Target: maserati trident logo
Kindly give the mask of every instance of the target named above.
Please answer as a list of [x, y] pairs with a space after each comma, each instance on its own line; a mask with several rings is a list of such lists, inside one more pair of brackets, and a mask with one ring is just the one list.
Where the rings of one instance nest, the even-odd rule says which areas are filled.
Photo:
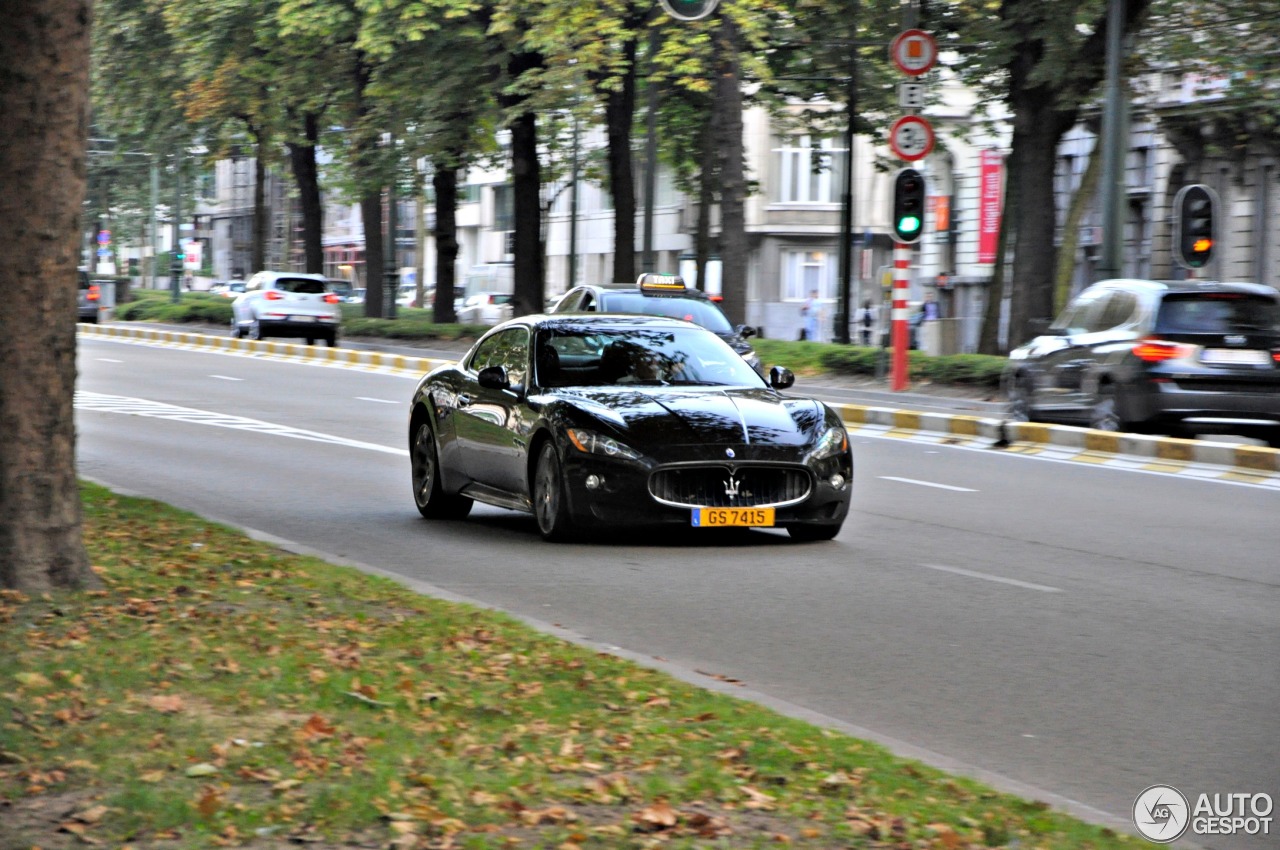
[[739, 493], [740, 482], [736, 478], [734, 473], [730, 471], [725, 488], [725, 494], [731, 498], [736, 498]]
[[731, 459], [736, 457], [735, 451], [731, 448], [726, 448], [725, 451], [726, 457]]

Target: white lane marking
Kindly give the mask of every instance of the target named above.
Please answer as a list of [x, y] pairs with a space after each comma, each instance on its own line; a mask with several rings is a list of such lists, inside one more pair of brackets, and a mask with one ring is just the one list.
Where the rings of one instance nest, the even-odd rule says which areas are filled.
[[979, 492], [974, 489], [912, 479], [892, 476], [878, 476], [884, 480], [895, 481], [905, 483], [960, 492]]
[[245, 379], [228, 376], [213, 374], [208, 377], [221, 380], [239, 382]]
[[100, 362], [115, 363], [123, 363], [124, 361], [116, 359], [99, 357], [95, 359]]
[[385, 404], [392, 404], [394, 405], [403, 403], [401, 401], [384, 399], [369, 397], [356, 397], [357, 400], [367, 401], [369, 402]]
[[1052, 593], [1063, 592], [1060, 588], [1032, 583], [964, 569], [930, 564], [920, 564], [920, 566], [930, 569], [1009, 585], [1044, 592]]
[[189, 408], [137, 398], [76, 391], [75, 396], [75, 407], [79, 409], [163, 419], [253, 432], [263, 434], [331, 444], [408, 457], [408, 451], [322, 433], [236, 416]]

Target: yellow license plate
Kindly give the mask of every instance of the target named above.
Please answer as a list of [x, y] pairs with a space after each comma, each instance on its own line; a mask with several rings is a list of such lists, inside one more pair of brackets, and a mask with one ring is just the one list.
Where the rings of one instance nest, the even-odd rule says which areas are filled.
[[775, 523], [775, 508], [701, 508], [692, 510], [692, 526], [699, 527], [772, 527]]

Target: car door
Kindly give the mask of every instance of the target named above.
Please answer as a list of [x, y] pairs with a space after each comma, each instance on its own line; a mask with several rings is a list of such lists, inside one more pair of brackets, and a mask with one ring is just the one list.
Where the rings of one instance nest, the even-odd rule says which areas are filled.
[[1050, 328], [1051, 333], [1037, 338], [1030, 358], [1035, 364], [1033, 377], [1032, 404], [1037, 411], [1050, 417], [1078, 418], [1084, 415], [1083, 377], [1088, 369], [1091, 355], [1090, 348], [1094, 341], [1090, 335], [1096, 331], [1110, 294], [1108, 290], [1086, 290], [1072, 302]]
[[477, 379], [481, 370], [499, 365], [506, 369], [510, 385], [508, 389], [480, 387], [478, 380], [470, 381], [467, 391], [458, 396], [455, 418], [459, 464], [475, 482], [510, 493], [524, 493], [526, 477], [524, 471], [529, 418], [525, 410], [525, 389], [529, 368], [529, 330], [524, 327], [513, 327], [486, 338], [476, 350], [467, 366], [468, 373]]

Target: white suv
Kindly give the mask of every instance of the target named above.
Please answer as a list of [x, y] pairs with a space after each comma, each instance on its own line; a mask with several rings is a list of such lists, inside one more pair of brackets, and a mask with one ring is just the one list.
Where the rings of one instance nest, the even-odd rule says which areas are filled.
[[286, 272], [262, 271], [253, 275], [248, 281], [244, 292], [238, 295], [232, 303], [231, 331], [233, 336], [261, 339], [271, 336], [304, 338], [310, 345], [322, 339], [331, 347], [336, 345], [341, 317], [340, 305], [341, 297], [330, 289], [324, 275]]

